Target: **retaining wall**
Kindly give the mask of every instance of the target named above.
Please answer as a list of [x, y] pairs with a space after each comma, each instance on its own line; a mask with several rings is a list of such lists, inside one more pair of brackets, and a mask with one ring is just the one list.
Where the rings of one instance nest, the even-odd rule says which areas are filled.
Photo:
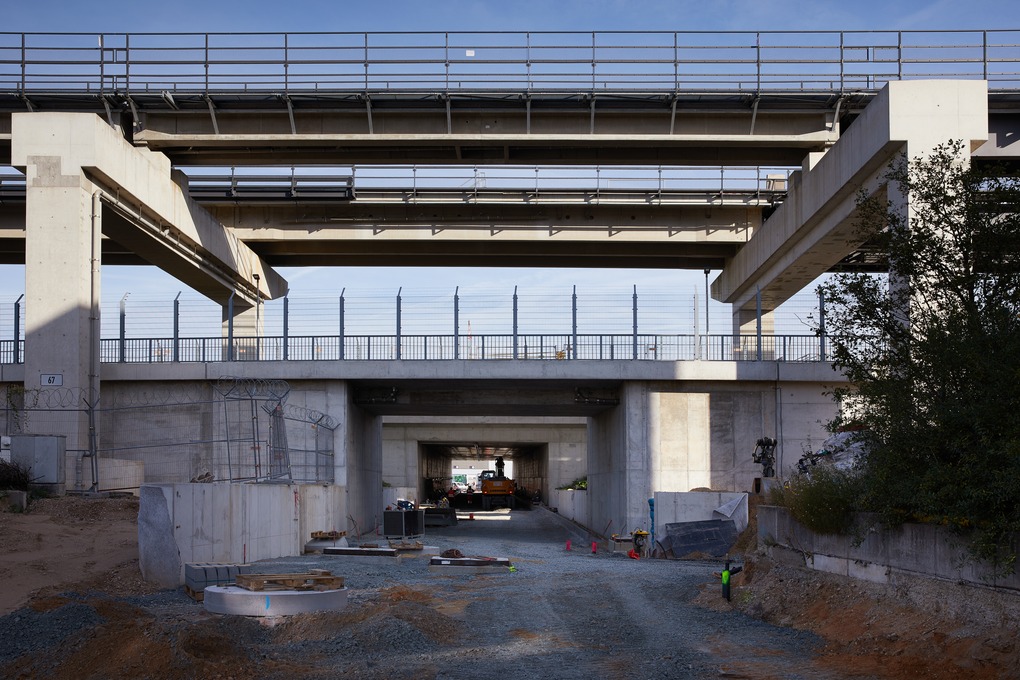
[[184, 584], [184, 564], [191, 562], [243, 563], [278, 557], [301, 555], [312, 531], [326, 531], [347, 528], [345, 487], [316, 484], [233, 484], [224, 482], [204, 484], [146, 484], [141, 487], [138, 523], [140, 568], [146, 580], [168, 587]]
[[[966, 547], [960, 537], [941, 527], [923, 524], [907, 524], [891, 529], [882, 528], [875, 523], [860, 540], [853, 536], [820, 535], [807, 529], [794, 520], [786, 508], [774, 506], [758, 506], [758, 543], [774, 558], [781, 562], [880, 583], [889, 583], [902, 576], [917, 575], [1012, 590], [1020, 590], [1020, 575], [1015, 573], [1006, 577], [992, 577], [990, 566], [967, 559]], [[1014, 555], [1020, 550], [1020, 538], [1013, 544]], [[873, 516], [864, 516], [865, 524]]]

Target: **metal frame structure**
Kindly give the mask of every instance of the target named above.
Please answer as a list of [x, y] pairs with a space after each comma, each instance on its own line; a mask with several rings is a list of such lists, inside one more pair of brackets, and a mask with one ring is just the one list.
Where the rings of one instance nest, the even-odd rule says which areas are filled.
[[216, 93], [243, 95], [271, 93], [283, 106], [292, 107], [288, 92], [419, 90], [425, 95], [486, 90], [618, 92], [833, 92], [874, 91], [890, 80], [925, 78], [971, 78], [987, 80], [991, 91], [1020, 89], [1020, 30], [940, 31], [743, 31], [721, 32], [678, 31], [562, 32], [196, 33], [0, 33], [0, 90], [18, 94], [30, 108], [32, 95], [80, 92], [115, 98], [145, 94], [173, 109], [181, 106], [214, 107], [206, 97]]

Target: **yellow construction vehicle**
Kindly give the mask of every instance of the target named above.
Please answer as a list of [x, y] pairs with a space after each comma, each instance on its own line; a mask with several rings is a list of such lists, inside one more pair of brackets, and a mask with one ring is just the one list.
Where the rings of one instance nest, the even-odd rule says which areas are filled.
[[489, 510], [495, 506], [505, 506], [512, 510], [514, 506], [515, 484], [513, 480], [506, 477], [504, 471], [505, 464], [502, 457], [496, 457], [496, 470], [484, 470], [479, 477], [482, 496], [482, 510]]

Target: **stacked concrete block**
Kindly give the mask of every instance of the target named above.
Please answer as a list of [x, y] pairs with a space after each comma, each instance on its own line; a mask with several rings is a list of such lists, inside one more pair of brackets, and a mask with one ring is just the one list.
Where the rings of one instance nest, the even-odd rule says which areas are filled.
[[253, 573], [251, 564], [197, 563], [185, 563], [185, 588], [189, 595], [196, 599], [201, 601], [203, 592], [208, 586], [233, 584], [237, 575]]

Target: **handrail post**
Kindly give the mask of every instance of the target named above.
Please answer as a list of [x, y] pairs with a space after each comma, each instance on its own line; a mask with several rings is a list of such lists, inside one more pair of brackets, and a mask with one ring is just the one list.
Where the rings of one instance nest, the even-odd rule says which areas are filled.
[[638, 357], [638, 296], [635, 284], [633, 288], [632, 305], [632, 358], [636, 360]]
[[455, 288], [454, 301], [454, 359], [456, 360], [460, 358], [459, 345], [459, 286]]
[[180, 304], [179, 299], [182, 292], [179, 292], [174, 300], [173, 309], [173, 340], [172, 359], [175, 363], [180, 361], [179, 342], [180, 335], [179, 332], [179, 318], [180, 320], [179, 308]]
[[14, 326], [13, 363], [17, 364], [21, 363], [20, 358], [20, 319], [21, 301], [24, 297], [24, 294], [21, 294], [14, 304]]
[[512, 326], [513, 338], [513, 344], [512, 355], [513, 359], [518, 359], [518, 303], [517, 286], [515, 286], [512, 300], [513, 302]]
[[571, 359], [577, 359], [577, 303], [576, 284], [573, 288], [572, 299], [572, 340]]

